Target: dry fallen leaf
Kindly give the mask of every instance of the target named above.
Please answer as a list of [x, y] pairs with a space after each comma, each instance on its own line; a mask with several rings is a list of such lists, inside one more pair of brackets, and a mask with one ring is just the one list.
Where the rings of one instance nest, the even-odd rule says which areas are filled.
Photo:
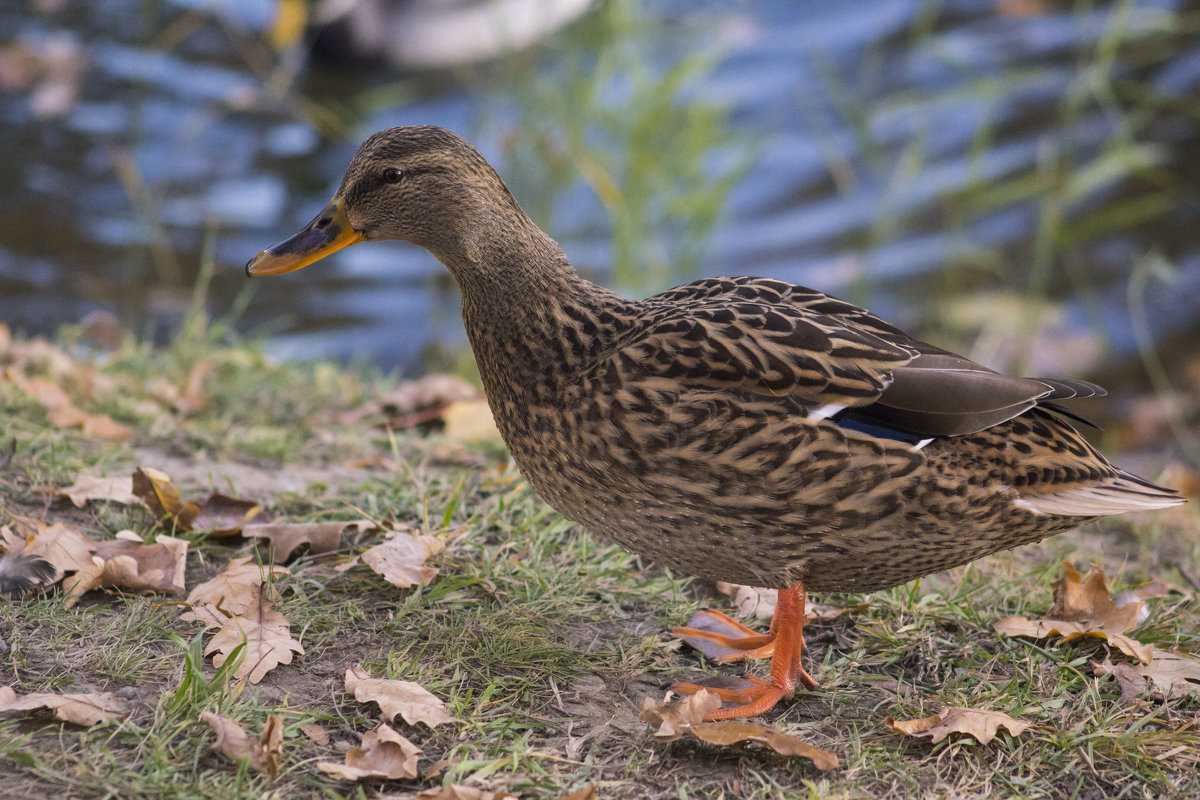
[[427, 788], [416, 795], [417, 800], [515, 800], [517, 796], [505, 791], [494, 792], [460, 784], [451, 784], [447, 786]]
[[105, 415], [89, 414], [77, 408], [63, 389], [52, 380], [40, 377], [26, 377], [10, 366], [3, 372], [4, 378], [13, 382], [24, 392], [46, 408], [47, 419], [52, 425], [62, 428], [79, 427], [87, 436], [115, 441], [126, 441], [131, 435], [131, 430]]
[[231, 616], [214, 635], [205, 648], [205, 655], [213, 655], [213, 665], [219, 668], [238, 645], [245, 643], [241, 661], [234, 673], [235, 677], [256, 684], [279, 664], [290, 664], [294, 653], [305, 654], [302, 645], [291, 637], [289, 623], [284, 615], [271, 609], [265, 585], [259, 587], [257, 602], [240, 615]]
[[244, 533], [249, 537], [265, 539], [269, 542], [269, 559], [276, 564], [288, 561], [296, 549], [303, 545], [308, 545], [310, 554], [318, 555], [335, 551], [341, 545], [343, 533], [348, 526], [359, 525], [366, 521], [347, 522], [290, 523], [279, 523], [257, 524], [246, 529]]
[[417, 683], [400, 680], [371, 678], [362, 668], [351, 668], [346, 671], [345, 688], [360, 702], [376, 702], [387, 720], [392, 721], [399, 714], [410, 726], [422, 722], [431, 727], [441, 724], [453, 722], [453, 717], [446, 711], [444, 703]]
[[139, 503], [138, 499], [131, 490], [131, 482], [128, 476], [103, 477], [79, 474], [72, 486], [59, 490], [58, 494], [67, 498], [77, 507], [81, 508], [90, 500], [100, 500], [128, 505]]
[[356, 747], [347, 752], [343, 764], [332, 762], [317, 762], [318, 770], [350, 780], [359, 780], [367, 778], [386, 779], [418, 778], [417, 763], [422, 751], [419, 747], [397, 732], [385, 723], [381, 723], [378, 728], [364, 735], [361, 747]]
[[973, 737], [983, 744], [988, 744], [995, 736], [1002, 725], [1013, 736], [1018, 736], [1033, 724], [1015, 719], [1001, 712], [948, 706], [932, 716], [911, 720], [896, 720], [889, 716], [884, 723], [894, 731], [912, 737], [930, 736], [932, 743], [938, 743], [952, 733], [963, 733]]
[[668, 692], [661, 703], [655, 702], [651, 697], [644, 698], [639, 719], [654, 728], [654, 737], [661, 742], [675, 741], [683, 736], [689, 728], [701, 723], [705, 714], [719, 709], [722, 703], [716, 692], [702, 690], [693, 694], [685, 696], [673, 703], [669, 701], [673, 693]]
[[153, 544], [145, 544], [135, 533], [123, 531], [117, 534], [118, 538], [97, 543], [91, 565], [78, 571], [75, 577], [63, 583], [68, 590], [67, 606], [74, 605], [83, 594], [95, 588], [110, 588], [130, 591], [163, 592], [174, 595], [183, 595], [188, 541], [161, 534]]
[[269, 716], [258, 739], [253, 741], [243, 728], [230, 717], [210, 712], [203, 712], [200, 716], [201, 720], [208, 723], [217, 735], [217, 741], [213, 744], [214, 749], [228, 756], [236, 762], [244, 760], [254, 769], [267, 773], [273, 780], [278, 774], [278, 758], [283, 739], [283, 720], [278, 714]]
[[1140, 664], [1132, 665], [1121, 663], [1114, 665], [1108, 658], [1101, 664], [1093, 663], [1094, 674], [1100, 676], [1111, 674], [1117, 679], [1121, 689], [1121, 701], [1127, 703], [1147, 690], [1164, 699], [1182, 698], [1193, 692], [1200, 692], [1200, 658], [1177, 653], [1160, 651], [1155, 653], [1153, 661], [1146, 665]]
[[[247, 556], [231, 560], [224, 571], [208, 581], [198, 585], [188, 594], [187, 603], [194, 608], [207, 604], [221, 608], [230, 615], [243, 614], [257, 603], [258, 591], [268, 573], [272, 577], [289, 574], [287, 568], [280, 566], [265, 567], [253, 562], [252, 557]], [[185, 612], [180, 619], [196, 619]]]
[[392, 584], [401, 588], [417, 585], [429, 585], [437, 574], [438, 570], [425, 564], [427, 558], [442, 551], [446, 545], [435, 537], [415, 535], [402, 531], [396, 531], [384, 542], [368, 549], [361, 556], [362, 561]]
[[41, 708], [52, 708], [59, 719], [83, 726], [89, 726], [125, 716], [126, 712], [122, 701], [111, 693], [78, 693], [70, 694], [32, 693], [18, 696], [11, 687], [0, 685], [0, 713], [15, 711], [26, 711]]
[[263, 510], [256, 502], [232, 497], [219, 493], [212, 493], [208, 499], [200, 503], [193, 503], [198, 511], [190, 523], [190, 530], [198, 532], [206, 532], [215, 538], [219, 538], [237, 535], [254, 520], [266, 520]]
[[1144, 663], [1150, 663], [1153, 657], [1153, 645], [1141, 643], [1124, 634], [1138, 625], [1138, 614], [1142, 604], [1140, 600], [1131, 601], [1118, 608], [1111, 598], [1103, 573], [1098, 571], [1082, 582], [1080, 574], [1070, 564], [1066, 564], [1064, 577], [1054, 582], [1055, 600], [1046, 618], [1031, 620], [1023, 616], [1008, 617], [996, 623], [995, 630], [1004, 635], [1044, 638], [1052, 634], [1062, 635], [1063, 642], [1082, 637], [1096, 637], [1105, 639], [1122, 651]]
[[178, 527], [190, 531], [192, 522], [200, 511], [195, 503], [183, 501], [180, 492], [165, 473], [149, 467], [139, 467], [133, 472], [132, 491], [157, 519], [170, 518]]
[[441, 415], [445, 425], [444, 434], [450, 438], [466, 442], [501, 441], [501, 437], [486, 399], [469, 399], [452, 402], [444, 408]]
[[306, 723], [299, 726], [301, 733], [311, 741], [319, 746], [325, 747], [329, 745], [330, 741], [328, 732], [318, 724], [314, 723]]
[[721, 701], [715, 692], [703, 690], [673, 703], [669, 702], [670, 692], [661, 704], [645, 697], [639, 718], [654, 728], [654, 737], [661, 742], [675, 741], [685, 735], [690, 735], [702, 741], [719, 746], [729, 746], [749, 741], [762, 743], [780, 755], [809, 758], [816, 768], [823, 771], [836, 768], [839, 762], [835, 754], [817, 748], [792, 735], [751, 723], [729, 721], [703, 722], [704, 715], [721, 707]]

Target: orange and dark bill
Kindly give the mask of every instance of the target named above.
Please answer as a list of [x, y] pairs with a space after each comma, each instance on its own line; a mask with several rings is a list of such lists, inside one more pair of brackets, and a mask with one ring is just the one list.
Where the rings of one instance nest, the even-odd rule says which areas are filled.
[[260, 253], [246, 264], [246, 275], [251, 276], [278, 275], [298, 270], [338, 250], [361, 241], [364, 236], [352, 228], [346, 216], [343, 198], [335, 198], [307, 225], [293, 236]]

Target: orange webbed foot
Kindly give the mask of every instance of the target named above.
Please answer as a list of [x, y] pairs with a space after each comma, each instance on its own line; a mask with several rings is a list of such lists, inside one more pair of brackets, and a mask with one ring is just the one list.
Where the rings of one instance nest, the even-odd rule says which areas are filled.
[[682, 693], [694, 693], [704, 689], [715, 691], [723, 702], [735, 704], [704, 715], [707, 721], [723, 720], [754, 716], [765, 713], [783, 699], [792, 697], [798, 685], [813, 690], [819, 685], [802, 667], [801, 658], [804, 648], [803, 632], [806, 596], [802, 583], [779, 592], [779, 600], [769, 634], [759, 634], [720, 612], [702, 612], [691, 620], [694, 627], [698, 621], [705, 627], [676, 628], [672, 631], [709, 656], [723, 663], [748, 658], [771, 658], [771, 680], [750, 676], [745, 677], [750, 685], [734, 689], [709, 687], [692, 683], [676, 683], [672, 688]]

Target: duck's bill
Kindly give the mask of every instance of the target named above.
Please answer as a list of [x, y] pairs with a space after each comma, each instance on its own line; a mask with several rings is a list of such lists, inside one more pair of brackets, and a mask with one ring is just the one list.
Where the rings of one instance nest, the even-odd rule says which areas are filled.
[[298, 270], [339, 250], [363, 240], [362, 234], [352, 228], [345, 213], [343, 200], [339, 197], [325, 207], [311, 222], [293, 236], [260, 253], [246, 264], [246, 274], [252, 277], [284, 274]]

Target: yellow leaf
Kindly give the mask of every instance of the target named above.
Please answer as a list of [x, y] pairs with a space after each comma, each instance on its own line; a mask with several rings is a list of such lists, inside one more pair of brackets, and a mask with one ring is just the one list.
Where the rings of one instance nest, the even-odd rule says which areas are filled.
[[654, 728], [654, 737], [661, 742], [673, 741], [682, 737], [688, 729], [702, 722], [704, 715], [720, 708], [722, 704], [716, 692], [702, 690], [690, 695], [686, 695], [676, 702], [670, 702], [672, 693], [668, 692], [661, 703], [657, 703], [651, 697], [644, 698], [639, 719]]

